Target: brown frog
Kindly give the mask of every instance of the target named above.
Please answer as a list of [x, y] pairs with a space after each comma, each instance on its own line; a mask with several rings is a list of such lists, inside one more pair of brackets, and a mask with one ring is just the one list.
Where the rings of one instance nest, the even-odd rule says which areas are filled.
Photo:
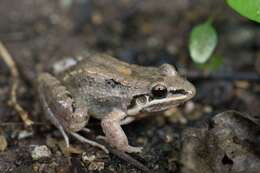
[[56, 66], [56, 74], [44, 73], [40, 74], [38, 78], [38, 88], [41, 102], [46, 113], [52, 122], [61, 132], [68, 147], [69, 145], [68, 133], [82, 142], [90, 144], [101, 148], [106, 151], [105, 147], [93, 141], [87, 139], [77, 133], [79, 130], [86, 130], [86, 126], [90, 117], [93, 117], [101, 120], [101, 126], [105, 136], [102, 138], [113, 147], [121, 151], [128, 152], [141, 152], [142, 147], [134, 147], [129, 145], [127, 137], [120, 125], [127, 124], [139, 118], [139, 113], [144, 112], [151, 112], [162, 111], [182, 103], [190, 99], [194, 96], [196, 91], [194, 86], [185, 79], [180, 76], [172, 65], [164, 64], [159, 67], [146, 67], [128, 64], [105, 54], [87, 54], [83, 57], [71, 58]]

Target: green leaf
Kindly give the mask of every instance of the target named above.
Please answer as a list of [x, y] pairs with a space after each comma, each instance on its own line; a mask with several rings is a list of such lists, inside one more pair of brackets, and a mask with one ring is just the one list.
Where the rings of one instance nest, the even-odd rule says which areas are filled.
[[205, 71], [205, 70], [209, 72], [214, 72], [218, 70], [219, 70], [219, 69], [222, 65], [224, 61], [222, 56], [216, 55], [212, 55], [214, 56], [211, 56], [210, 60], [207, 62], [203, 64], [196, 64], [197, 68], [198, 68]]
[[250, 19], [260, 23], [260, 0], [227, 0], [228, 5], [243, 16], [244, 16]]
[[204, 63], [209, 59], [213, 52], [217, 44], [217, 34], [213, 26], [212, 26], [210, 21], [208, 21], [204, 23], [198, 25], [193, 28], [190, 36], [189, 45], [189, 49], [190, 55], [193, 61], [197, 63]]
[[220, 68], [224, 61], [223, 62], [223, 57], [218, 55], [213, 55], [208, 65], [208, 69], [213, 72], [214, 71], [216, 71]]

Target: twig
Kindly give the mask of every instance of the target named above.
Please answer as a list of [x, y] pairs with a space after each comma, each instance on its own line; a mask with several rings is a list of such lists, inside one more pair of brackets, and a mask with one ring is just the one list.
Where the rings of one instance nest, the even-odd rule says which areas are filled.
[[[25, 124], [22, 122], [7, 122], [5, 123], [0, 123], [0, 127], [3, 126], [20, 126]], [[40, 122], [33, 122], [34, 123], [31, 125], [35, 126], [41, 126], [46, 125], [46, 123]]]
[[16, 91], [18, 86], [18, 80], [19, 74], [15, 63], [13, 60], [13, 59], [7, 50], [2, 42], [0, 40], [0, 56], [9, 68], [11, 72], [12, 82], [10, 96], [9, 105], [12, 106], [19, 115], [23, 121], [26, 126], [31, 126], [33, 123], [33, 121], [29, 119], [28, 113], [17, 103], [16, 95]]

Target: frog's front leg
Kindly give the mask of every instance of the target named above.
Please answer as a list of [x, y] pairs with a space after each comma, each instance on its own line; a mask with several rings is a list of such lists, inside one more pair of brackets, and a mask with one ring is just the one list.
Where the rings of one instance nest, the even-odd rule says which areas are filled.
[[126, 115], [123, 111], [116, 109], [114, 109], [113, 112], [110, 113], [101, 120], [101, 123], [102, 129], [105, 135], [105, 140], [112, 146], [118, 149], [119, 150], [124, 151], [129, 153], [134, 152], [140, 152], [142, 151], [142, 147], [134, 147], [129, 145], [127, 137], [121, 127], [121, 122], [126, 116]]
[[98, 147], [102, 149], [106, 152], [109, 152], [105, 147], [99, 144], [94, 141], [89, 140], [78, 134], [76, 132], [84, 128], [88, 121], [89, 117], [87, 110], [86, 105], [82, 104], [82, 101], [75, 99], [67, 89], [63, 86], [59, 80], [50, 74], [44, 73], [39, 75], [38, 80], [38, 87], [40, 99], [47, 115], [51, 121], [59, 130], [62, 134], [65, 140], [67, 146], [69, 146], [69, 140], [66, 132], [70, 134], [82, 142]]

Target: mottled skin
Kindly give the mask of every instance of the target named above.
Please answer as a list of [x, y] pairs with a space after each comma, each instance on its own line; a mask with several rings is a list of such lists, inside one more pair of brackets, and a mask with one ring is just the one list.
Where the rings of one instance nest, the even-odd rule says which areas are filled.
[[[168, 64], [164, 64], [158, 68], [152, 67], [146, 67], [135, 65], [131, 65], [104, 54], [88, 54], [83, 57], [73, 59], [71, 65], [66, 65], [66, 67], [54, 75], [47, 73], [40, 74], [38, 78], [39, 89], [39, 93], [44, 109], [49, 116], [52, 122], [63, 134], [68, 145], [66, 133], [70, 133], [77, 138], [82, 141], [81, 137], [76, 132], [82, 130], [87, 124], [90, 116], [101, 120], [101, 125], [105, 135], [104, 139], [112, 146], [122, 151], [129, 152], [140, 152], [142, 147], [133, 147], [128, 144], [128, 140], [124, 132], [121, 127], [122, 124], [127, 124], [138, 118], [138, 112], [147, 112], [162, 111], [191, 99], [195, 94], [195, 90], [194, 86], [182, 77], [178, 75], [174, 67]], [[86, 142], [100, 147], [92, 141]]]

